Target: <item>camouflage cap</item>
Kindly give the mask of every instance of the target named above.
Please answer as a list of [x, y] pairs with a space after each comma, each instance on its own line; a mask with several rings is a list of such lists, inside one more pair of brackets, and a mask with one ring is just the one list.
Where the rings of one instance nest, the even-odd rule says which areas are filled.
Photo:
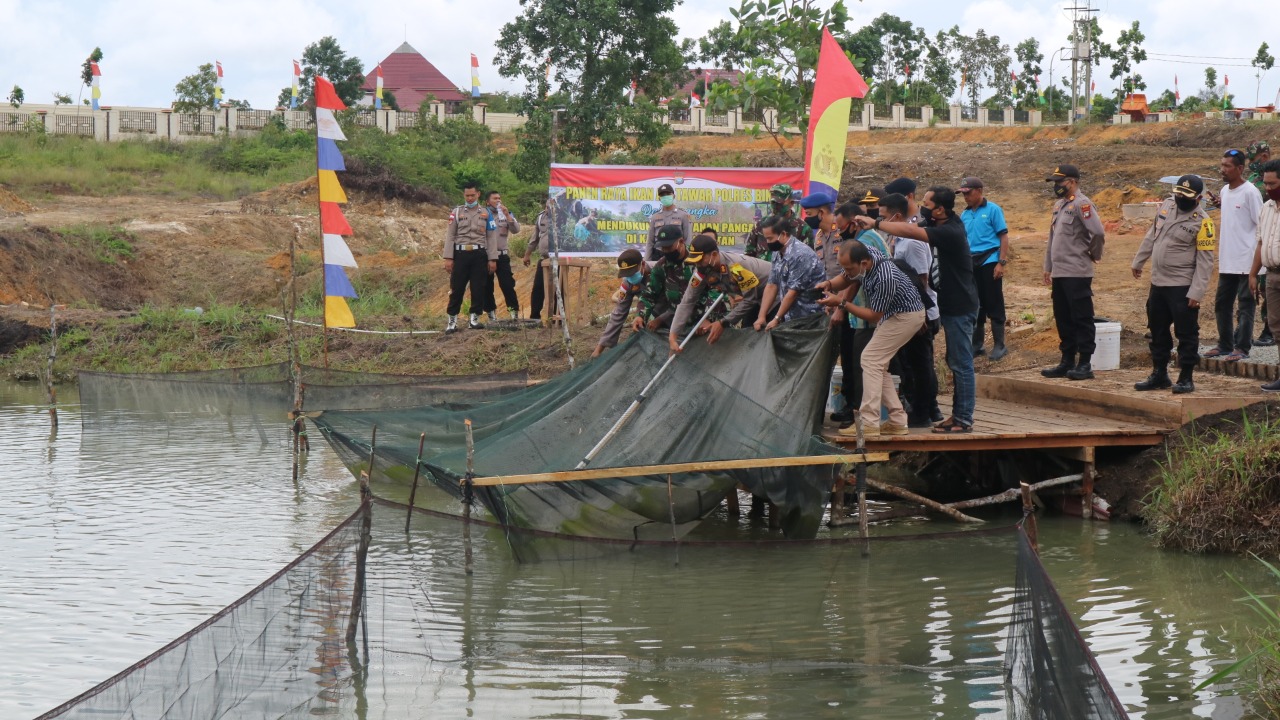
[[776, 184], [771, 189], [771, 197], [776, 200], [784, 200], [792, 196], [792, 187], [788, 184]]
[[1258, 140], [1251, 143], [1246, 149], [1246, 153], [1249, 159], [1253, 161], [1258, 155], [1270, 152], [1269, 144], [1263, 140]]

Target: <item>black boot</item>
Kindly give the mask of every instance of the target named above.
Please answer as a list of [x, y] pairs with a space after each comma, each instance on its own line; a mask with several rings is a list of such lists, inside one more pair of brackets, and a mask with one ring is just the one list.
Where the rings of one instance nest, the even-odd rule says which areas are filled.
[[990, 360], [997, 361], [1001, 359], [1007, 355], [1008, 350], [1005, 344], [1005, 326], [1001, 323], [992, 323], [993, 347], [989, 355]]
[[1064, 353], [1060, 362], [1057, 366], [1046, 368], [1041, 370], [1041, 375], [1047, 378], [1059, 378], [1066, 377], [1068, 373], [1075, 367], [1075, 357], [1074, 353]]
[[985, 322], [980, 324], [976, 324], [972, 336], [972, 356], [976, 358], [987, 354], [984, 348]]
[[1182, 366], [1178, 380], [1172, 388], [1172, 394], [1186, 394], [1194, 392], [1193, 373], [1193, 366]]
[[1078, 364], [1072, 369], [1065, 374], [1067, 378], [1074, 381], [1093, 379], [1094, 375], [1091, 368], [1091, 354], [1081, 352]]
[[1167, 365], [1161, 364], [1155, 366], [1153, 371], [1146, 380], [1134, 384], [1134, 389], [1138, 391], [1148, 391], [1162, 389], [1167, 389], [1173, 386], [1168, 374]]

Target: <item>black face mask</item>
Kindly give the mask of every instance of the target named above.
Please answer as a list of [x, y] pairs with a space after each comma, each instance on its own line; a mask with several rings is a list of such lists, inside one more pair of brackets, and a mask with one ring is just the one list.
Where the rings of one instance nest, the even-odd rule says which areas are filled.
[[1196, 208], [1199, 203], [1199, 198], [1190, 198], [1179, 196], [1175, 196], [1175, 203], [1178, 209], [1183, 212], [1188, 212]]
[[869, 209], [865, 209], [865, 214], [873, 219], [879, 219], [879, 211], [878, 207], [874, 207]]
[[770, 251], [774, 252], [778, 252], [782, 250], [785, 245], [785, 241], [775, 240], [773, 241], [767, 241], [766, 245]]
[[675, 251], [673, 252], [664, 252], [663, 255], [666, 260], [668, 265], [674, 265], [683, 263], [683, 253], [679, 251]]
[[840, 232], [841, 239], [844, 240], [854, 239], [859, 233], [858, 227], [855, 224], [851, 223], [846, 229]]
[[1065, 185], [1059, 183], [1055, 183], [1053, 188], [1053, 192], [1056, 197], [1063, 198], [1068, 195], [1068, 191]]
[[936, 222], [933, 217], [931, 212], [927, 212], [918, 223], [919, 227], [926, 228], [932, 227], [936, 225]]
[[780, 215], [784, 214], [787, 210], [787, 206], [785, 203], [771, 202], [770, 206], [774, 215]]
[[806, 225], [808, 225], [811, 229], [818, 230], [821, 224], [821, 216], [814, 216], [806, 217], [804, 220]]

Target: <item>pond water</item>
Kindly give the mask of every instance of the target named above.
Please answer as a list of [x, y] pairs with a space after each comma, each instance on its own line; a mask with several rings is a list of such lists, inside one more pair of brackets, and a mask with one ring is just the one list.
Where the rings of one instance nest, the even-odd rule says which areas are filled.
[[[1014, 580], [1014, 537], [1001, 533], [874, 544], [867, 559], [852, 545], [672, 547], [578, 549], [563, 560], [517, 564], [500, 533], [476, 530], [474, 575], [463, 574], [461, 531], [454, 521], [418, 516], [406, 537], [403, 517], [379, 505], [370, 553], [368, 677], [332, 697], [333, 709], [341, 717], [735, 717], [998, 718], [1004, 713], [1000, 666]], [[292, 481], [286, 424], [245, 418], [199, 419], [168, 425], [133, 416], [82, 427], [71, 388], [64, 389], [60, 432], [52, 438], [38, 388], [0, 383], [0, 460], [7, 499], [0, 507], [0, 653], [11, 660], [0, 674], [0, 718], [34, 717], [126, 668], [248, 592], [324, 536], [358, 506], [358, 491], [350, 474], [318, 438], [296, 482]], [[1228, 574], [1265, 590], [1270, 585], [1254, 562], [1236, 558], [1199, 558], [1154, 550], [1135, 526], [1046, 517], [1041, 523], [1042, 558], [1111, 684], [1134, 718], [1246, 717], [1246, 708], [1231, 685], [1197, 693], [1191, 688], [1239, 655], [1253, 618]], [[941, 521], [917, 521], [875, 531], [900, 533], [955, 529]], [[704, 533], [724, 535], [729, 519], [713, 517]], [[762, 533], [745, 518], [737, 531]]]

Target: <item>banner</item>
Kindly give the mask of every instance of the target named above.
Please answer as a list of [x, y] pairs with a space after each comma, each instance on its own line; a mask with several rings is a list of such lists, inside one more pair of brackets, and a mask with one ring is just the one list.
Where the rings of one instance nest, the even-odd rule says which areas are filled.
[[550, 197], [556, 201], [554, 240], [563, 256], [594, 257], [615, 257], [627, 247], [643, 248], [648, 244], [649, 218], [662, 209], [657, 196], [657, 187], [669, 183], [675, 191], [675, 207], [690, 213], [694, 236], [709, 226], [716, 230], [721, 247], [741, 253], [745, 248], [745, 238], [760, 220], [769, 215], [770, 189], [778, 183], [800, 188], [805, 175], [802, 168], [715, 168], [616, 166], [552, 164], [550, 179]]

